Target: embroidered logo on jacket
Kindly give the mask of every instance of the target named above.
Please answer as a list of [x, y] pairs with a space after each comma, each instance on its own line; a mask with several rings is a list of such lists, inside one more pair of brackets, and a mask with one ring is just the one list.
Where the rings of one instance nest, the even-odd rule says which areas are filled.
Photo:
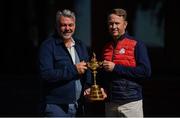
[[121, 48], [119, 52], [120, 54], [124, 54], [125, 52], [125, 48]]

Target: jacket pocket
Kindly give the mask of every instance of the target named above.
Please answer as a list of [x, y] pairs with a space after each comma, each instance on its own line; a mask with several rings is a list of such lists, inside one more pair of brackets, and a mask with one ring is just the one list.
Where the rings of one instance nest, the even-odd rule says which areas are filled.
[[57, 68], [61, 68], [71, 63], [71, 61], [68, 57], [64, 56], [55, 56], [54, 61], [54, 67]]

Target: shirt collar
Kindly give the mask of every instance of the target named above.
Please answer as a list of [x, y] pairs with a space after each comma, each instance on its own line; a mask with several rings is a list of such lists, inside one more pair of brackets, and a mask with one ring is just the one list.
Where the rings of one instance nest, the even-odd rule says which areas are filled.
[[75, 42], [73, 38], [71, 38], [72, 42], [71, 46], [72, 48], [75, 44]]
[[124, 33], [124, 34], [120, 36], [118, 40], [122, 40], [123, 39], [127, 36], [127, 32]]
[[[57, 45], [63, 43], [64, 43], [62, 38], [57, 38], [55, 41]], [[75, 44], [75, 40], [73, 38], [71, 39], [72, 41], [71, 47], [73, 47]]]

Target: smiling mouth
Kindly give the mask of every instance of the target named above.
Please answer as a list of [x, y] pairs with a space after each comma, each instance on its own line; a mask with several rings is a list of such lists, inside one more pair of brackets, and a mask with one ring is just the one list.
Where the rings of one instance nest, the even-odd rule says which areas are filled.
[[112, 33], [118, 33], [118, 31], [112, 31]]
[[113, 30], [111, 31], [113, 32], [117, 32], [119, 31], [115, 29]]
[[67, 32], [63, 33], [63, 35], [69, 35], [73, 33], [71, 32]]

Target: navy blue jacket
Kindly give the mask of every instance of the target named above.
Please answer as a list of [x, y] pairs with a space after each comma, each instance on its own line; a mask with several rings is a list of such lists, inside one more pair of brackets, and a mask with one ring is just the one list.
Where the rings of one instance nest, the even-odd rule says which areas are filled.
[[[60, 39], [57, 35], [53, 34], [48, 39], [44, 41], [40, 47], [39, 54], [39, 69], [40, 77], [43, 81], [43, 92], [44, 100], [46, 103], [61, 104], [67, 104], [74, 103], [76, 102], [75, 91], [75, 80], [80, 78], [83, 89], [91, 84], [91, 73], [88, 69], [86, 72], [83, 76], [79, 76], [76, 68], [67, 49], [64, 44], [62, 39]], [[75, 48], [79, 56], [81, 62], [83, 59], [86, 63], [89, 59], [89, 57], [87, 47], [79, 40], [74, 39], [75, 41]]]
[[[118, 64], [116, 64], [112, 72], [108, 72], [102, 71], [100, 75], [101, 77], [102, 84], [107, 91], [108, 93], [108, 100], [112, 102], [128, 103], [129, 102], [140, 100], [142, 99], [142, 91], [141, 80], [145, 79], [150, 78], [151, 72], [151, 68], [150, 61], [149, 59], [147, 50], [143, 42], [137, 40], [136, 39], [137, 43], [135, 47], [135, 55], [136, 67], [129, 67]], [[126, 33], [125, 34], [121, 36], [119, 40], [124, 40], [122, 39], [127, 38], [131, 40], [135, 40], [135, 39], [131, 37]]]

